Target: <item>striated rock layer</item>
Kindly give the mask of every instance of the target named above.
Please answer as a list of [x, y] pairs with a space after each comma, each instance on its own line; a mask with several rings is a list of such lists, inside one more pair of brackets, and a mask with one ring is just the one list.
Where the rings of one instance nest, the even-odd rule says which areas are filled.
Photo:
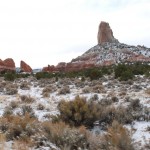
[[26, 72], [27, 72], [31, 73], [32, 72], [32, 68], [26, 63], [23, 61], [20, 62], [20, 67], [21, 71]]

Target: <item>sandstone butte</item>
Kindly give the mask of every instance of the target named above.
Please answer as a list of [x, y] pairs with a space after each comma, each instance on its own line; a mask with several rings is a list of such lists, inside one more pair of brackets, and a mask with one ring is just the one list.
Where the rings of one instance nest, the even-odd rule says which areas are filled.
[[32, 68], [26, 63], [23, 61], [21, 61], [20, 64], [20, 68], [22, 72], [26, 72], [31, 73], [32, 72]]
[[4, 61], [0, 59], [0, 71], [15, 71], [16, 69], [14, 60], [12, 58], [8, 58], [4, 60]]

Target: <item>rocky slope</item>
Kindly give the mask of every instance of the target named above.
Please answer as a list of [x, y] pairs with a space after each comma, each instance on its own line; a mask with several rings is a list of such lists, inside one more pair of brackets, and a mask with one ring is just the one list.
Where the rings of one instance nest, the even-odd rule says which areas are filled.
[[76, 63], [89, 64], [94, 64], [95, 66], [108, 65], [115, 64], [123, 62], [150, 62], [150, 48], [147, 48], [143, 46], [131, 46], [126, 44], [120, 43], [113, 43], [105, 42], [107, 43], [99, 44], [93, 47], [86, 52], [82, 55], [78, 57], [77, 58], [72, 60], [72, 63]]

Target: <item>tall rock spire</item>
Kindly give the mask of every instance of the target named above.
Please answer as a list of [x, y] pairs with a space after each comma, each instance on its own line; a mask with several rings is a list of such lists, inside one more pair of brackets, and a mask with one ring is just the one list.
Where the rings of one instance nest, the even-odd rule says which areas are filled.
[[101, 44], [107, 42], [111, 43], [118, 42], [118, 40], [114, 38], [112, 30], [109, 25], [109, 23], [102, 21], [99, 26], [97, 38], [98, 42], [98, 44]]

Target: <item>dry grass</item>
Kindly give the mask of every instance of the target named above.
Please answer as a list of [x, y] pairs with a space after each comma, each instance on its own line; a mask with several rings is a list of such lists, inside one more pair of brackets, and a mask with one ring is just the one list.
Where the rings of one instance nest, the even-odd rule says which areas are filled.
[[37, 109], [40, 110], [44, 110], [45, 108], [45, 106], [40, 103], [37, 105]]
[[14, 109], [18, 107], [18, 102], [16, 101], [11, 101], [9, 105], [12, 109]]
[[87, 132], [85, 128], [84, 127], [76, 128], [71, 128], [67, 125], [65, 123], [61, 122], [55, 123], [45, 122], [44, 121], [43, 126], [45, 130], [46, 136], [52, 143], [54, 143], [62, 149], [66, 148], [70, 148], [71, 150], [75, 149], [76, 150], [80, 147], [82, 149], [87, 146], [87, 136], [86, 132]]
[[92, 87], [92, 92], [97, 93], [105, 93], [105, 89], [103, 85], [96, 85]]
[[30, 142], [28, 141], [30, 137], [30, 136], [35, 135], [38, 130], [39, 126], [38, 128], [38, 122], [35, 118], [31, 118], [29, 114], [26, 113], [25, 116], [19, 117], [21, 116], [6, 115], [8, 116], [2, 117], [0, 119], [0, 130], [6, 134], [6, 140], [20, 139], [24, 141], [25, 142]]
[[34, 98], [29, 95], [21, 95], [20, 98], [23, 103], [32, 103], [36, 100]]
[[112, 126], [108, 128], [108, 133], [105, 135], [104, 136], [102, 140], [102, 145], [101, 145], [104, 149], [113, 150], [134, 150], [134, 149], [129, 131], [116, 121], [113, 121]]
[[70, 93], [70, 89], [69, 86], [63, 86], [58, 92], [59, 95], [64, 94], [64, 95]]
[[30, 139], [29, 138], [30, 142], [29, 140], [28, 143], [23, 141], [24, 140], [15, 140], [13, 144], [12, 149], [17, 150], [29, 150], [33, 143], [32, 143]]
[[30, 83], [26, 81], [22, 82], [20, 85], [20, 89], [25, 90], [29, 90], [30, 88]]
[[145, 93], [149, 95], [150, 95], [150, 88], [149, 88], [145, 90]]
[[0, 134], [0, 149], [3, 150], [4, 150], [5, 146], [6, 138], [5, 134], [1, 133]]
[[86, 88], [85, 86], [82, 90], [82, 93], [90, 93], [91, 89], [91, 88], [86, 86]]
[[5, 87], [6, 89], [5, 93], [8, 95], [13, 95], [18, 93], [18, 88], [16, 84], [9, 83], [11, 84], [7, 84]]

